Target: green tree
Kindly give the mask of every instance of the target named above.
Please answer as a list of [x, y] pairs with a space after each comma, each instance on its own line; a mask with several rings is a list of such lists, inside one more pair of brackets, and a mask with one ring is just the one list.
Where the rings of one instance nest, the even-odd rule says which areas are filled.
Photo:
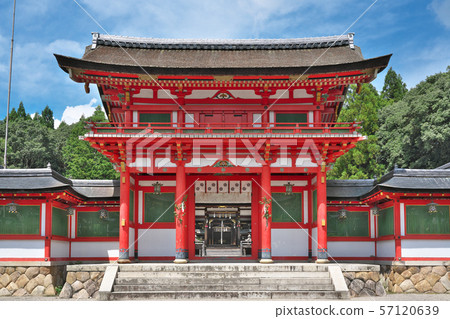
[[384, 84], [381, 94], [383, 98], [395, 102], [399, 101], [403, 98], [407, 91], [406, 85], [403, 81], [401, 75], [396, 73], [391, 67], [388, 71], [385, 77]]
[[12, 122], [16, 121], [18, 118], [17, 112], [14, 107], [13, 109], [12, 107], [12, 111], [11, 109], [9, 116], [9, 121]]
[[354, 85], [350, 87], [345, 104], [339, 116], [338, 122], [351, 122], [355, 120], [362, 123], [362, 128], [359, 132], [368, 138], [367, 139], [357, 143], [357, 145], [347, 153], [338, 158], [333, 168], [328, 174], [329, 179], [364, 179], [371, 178], [375, 175], [379, 176], [383, 174], [385, 169], [383, 165], [380, 165], [377, 161], [380, 149], [376, 135], [378, 128], [378, 111], [384, 107], [386, 103], [371, 84], [363, 84], [361, 88], [361, 92], [358, 94]]
[[377, 135], [381, 146], [380, 160], [391, 170], [396, 162], [401, 167], [430, 169], [447, 163], [450, 158], [450, 74], [450, 69], [447, 67], [447, 72], [439, 73], [429, 77], [410, 90], [401, 101], [394, 103], [380, 112], [380, 129]]
[[19, 120], [25, 120], [27, 119], [27, 115], [25, 109], [25, 108], [22, 101], [21, 101], [18, 108], [17, 112], [17, 116]]
[[47, 105], [42, 112], [41, 115], [40, 119], [43, 125], [51, 129], [54, 129], [54, 124], [53, 111], [50, 109], [48, 105]]
[[74, 125], [69, 125], [62, 121], [57, 129], [48, 129], [50, 132], [50, 148], [52, 152], [52, 158], [51, 160], [52, 168], [57, 171], [63, 175], [66, 175], [67, 166], [64, 160], [64, 148], [68, 140]]
[[52, 157], [49, 140], [50, 138], [48, 129], [40, 125], [35, 125], [34, 121], [28, 119], [11, 122], [9, 126], [8, 149], [7, 160], [9, 168], [40, 168], [45, 167]]
[[85, 121], [102, 122], [106, 122], [105, 114], [104, 114], [99, 105], [92, 116], [86, 119], [83, 116], [78, 123], [74, 124], [66, 144], [63, 148], [63, 158], [66, 165], [66, 176], [70, 178], [79, 179], [114, 179], [118, 178], [118, 174], [114, 169], [110, 161], [103, 155], [90, 146], [88, 142], [79, 139], [79, 136], [84, 135], [88, 131], [85, 127]]

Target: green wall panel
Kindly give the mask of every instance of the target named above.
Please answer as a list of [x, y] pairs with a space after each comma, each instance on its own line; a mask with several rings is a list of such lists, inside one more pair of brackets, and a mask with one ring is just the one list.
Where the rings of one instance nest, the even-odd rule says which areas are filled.
[[6, 234], [29, 235], [40, 235], [40, 206], [29, 206], [21, 205], [17, 206], [18, 212], [17, 214], [8, 213], [8, 207], [3, 204], [0, 208], [0, 234]]
[[52, 210], [52, 235], [54, 235], [66, 237], [68, 236], [68, 219], [66, 211], [62, 209], [53, 207]]
[[337, 212], [328, 212], [327, 219], [328, 226], [327, 227], [327, 233], [329, 237], [369, 237], [369, 221], [368, 212], [361, 211], [363, 212], [348, 211], [346, 219], [342, 220], [338, 219], [339, 213]]
[[98, 211], [94, 211], [90, 212], [77, 212], [77, 237], [119, 237], [119, 222], [120, 216], [119, 212], [109, 212], [107, 220], [100, 219]]
[[134, 222], [134, 216], [135, 206], [134, 195], [134, 191], [130, 189], [130, 193], [129, 208], [129, 220], [132, 222]]
[[389, 207], [381, 210], [378, 216], [378, 236], [393, 235], [394, 233], [394, 209], [393, 207]]
[[[276, 113], [276, 123], [307, 123], [307, 114], [305, 113]], [[299, 126], [306, 126], [306, 124], [303, 124]], [[280, 126], [284, 126], [282, 125], [277, 125]], [[291, 125], [287, 125], [285, 126], [289, 126]]]
[[302, 222], [302, 193], [294, 193], [291, 195], [287, 195], [284, 193], [272, 193], [272, 199], [273, 197], [272, 206], [272, 222]]
[[426, 206], [406, 205], [406, 220], [407, 234], [450, 234], [450, 211], [449, 206], [437, 206], [437, 213], [431, 214], [428, 213], [428, 207]]
[[[139, 122], [142, 123], [170, 123], [171, 121], [171, 113], [140, 113], [139, 116]], [[161, 126], [166, 126], [165, 124], [161, 124]]]
[[174, 209], [175, 193], [162, 193], [158, 195], [151, 193], [145, 193], [144, 197], [145, 211], [145, 222], [175, 222], [174, 213]]

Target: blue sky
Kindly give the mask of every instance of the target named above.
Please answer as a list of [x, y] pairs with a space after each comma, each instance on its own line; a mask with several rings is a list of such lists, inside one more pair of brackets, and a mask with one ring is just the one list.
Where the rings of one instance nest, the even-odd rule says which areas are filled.
[[[71, 81], [66, 73], [60, 70], [52, 53], [81, 57], [85, 47], [91, 43], [91, 31], [119, 35], [164, 38], [292, 38], [337, 35], [355, 31], [355, 44], [360, 46], [365, 57], [369, 58], [392, 53], [390, 65], [401, 75], [409, 88], [413, 87], [427, 76], [445, 70], [450, 63], [450, 0], [377, 0], [308, 0], [192, 0], [188, 1], [178, 0], [166, 1], [146, 0], [17, 0], [11, 107], [17, 107], [22, 100], [28, 113], [40, 112], [47, 104], [51, 107], [57, 120], [76, 121], [83, 114], [90, 115], [99, 101], [98, 93], [92, 89], [90, 94], [85, 94], [82, 85]], [[9, 57], [13, 0], [2, 0], [0, 6], [0, 118], [6, 116]], [[373, 83], [381, 91], [386, 70]], [[355, 24], [354, 22], [372, 3], [374, 5]]]

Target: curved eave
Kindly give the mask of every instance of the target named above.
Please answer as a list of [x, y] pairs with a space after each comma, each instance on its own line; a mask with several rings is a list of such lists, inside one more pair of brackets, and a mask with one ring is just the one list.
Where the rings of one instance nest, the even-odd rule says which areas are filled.
[[361, 199], [363, 199], [371, 196], [380, 191], [386, 192], [399, 193], [399, 194], [404, 193], [429, 193], [433, 194], [438, 193], [448, 193], [449, 189], [447, 188], [417, 188], [409, 187], [411, 188], [399, 187], [393, 187], [382, 185], [376, 185], [375, 187], [361, 197]]
[[220, 75], [267, 76], [275, 75], [314, 74], [321, 74], [361, 70], [372, 69], [377, 69], [379, 73], [384, 70], [388, 64], [392, 54], [356, 62], [313, 66], [266, 67], [236, 68], [179, 68], [167, 67], [143, 66], [116, 64], [93, 62], [66, 56], [54, 54], [61, 69], [68, 73], [68, 69], [77, 69], [130, 74], [147, 74], [170, 75], [195, 75], [193, 76]]

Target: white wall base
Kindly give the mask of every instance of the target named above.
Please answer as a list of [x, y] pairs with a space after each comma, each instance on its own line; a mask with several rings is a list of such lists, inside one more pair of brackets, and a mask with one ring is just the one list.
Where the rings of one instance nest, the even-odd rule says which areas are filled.
[[272, 251], [272, 256], [308, 256], [308, 229], [272, 229], [271, 239]]
[[418, 257], [416, 258], [441, 257], [446, 258], [450, 257], [450, 240], [405, 240], [403, 239], [401, 243], [402, 250], [402, 257], [408, 258]]
[[384, 241], [378, 241], [377, 244], [377, 257], [385, 257], [394, 258], [395, 256], [395, 241], [393, 240], [386, 240]]
[[119, 241], [114, 241], [112, 242], [72, 242], [72, 258], [78, 258], [76, 257], [85, 258], [114, 258], [119, 257]]
[[139, 229], [138, 234], [139, 239], [138, 254], [139, 257], [152, 257], [163, 256], [161, 257], [174, 256], [175, 252], [176, 229]]
[[45, 240], [0, 240], [0, 258], [45, 258]]
[[317, 248], [318, 246], [317, 241], [317, 227], [313, 228], [312, 229], [312, 255], [313, 257], [317, 257]]
[[330, 256], [334, 258], [341, 257], [362, 257], [366, 258], [375, 256], [375, 242], [365, 241], [328, 241], [327, 246], [328, 244], [328, 252]]
[[68, 258], [70, 253], [70, 245], [68, 241], [62, 241], [52, 240], [51, 243], [51, 252], [50, 254], [51, 258]]

